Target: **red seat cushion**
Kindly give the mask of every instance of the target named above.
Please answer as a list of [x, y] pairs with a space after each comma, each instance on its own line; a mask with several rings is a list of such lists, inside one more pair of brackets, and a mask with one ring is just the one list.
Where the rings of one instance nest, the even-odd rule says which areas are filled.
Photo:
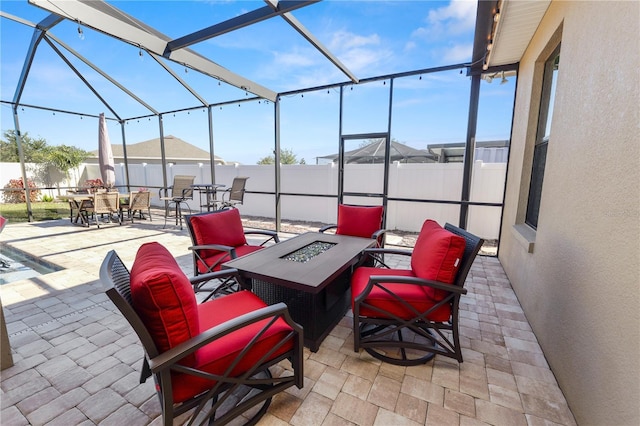
[[[205, 257], [204, 260], [208, 265], [216, 265], [211, 271], [216, 271], [220, 270], [220, 265], [232, 259], [231, 258], [230, 255], [226, 252], [208, 250], [205, 252], [212, 252], [215, 254]], [[259, 246], [248, 245], [244, 245], [235, 248], [236, 253], [237, 257], [240, 257], [258, 250], [265, 247]], [[208, 269], [199, 259], [197, 262], [198, 269], [200, 273], [204, 273], [208, 272]]]
[[[449, 284], [453, 283], [460, 265], [466, 244], [465, 239], [444, 229], [435, 221], [429, 219], [424, 222], [411, 256], [411, 267], [416, 277]], [[436, 300], [442, 300], [448, 293], [444, 291], [425, 287], [428, 296]]]
[[340, 204], [338, 207], [338, 218], [336, 234], [355, 236], [367, 238], [371, 238], [372, 234], [381, 228], [383, 212], [383, 206], [353, 206]]
[[[366, 303], [381, 309], [383, 313], [371, 308], [361, 306], [360, 315], [368, 317], [379, 318], [391, 317], [386, 312], [406, 320], [416, 317], [415, 313], [401, 303], [393, 296], [379, 287], [374, 287], [371, 292], [366, 298]], [[422, 286], [409, 284], [385, 283], [385, 287], [420, 312], [424, 312], [433, 307], [438, 302], [426, 296]], [[351, 283], [352, 289], [352, 308], [356, 296], [361, 294], [368, 282], [371, 275], [414, 276], [411, 270], [407, 270], [365, 267], [358, 267], [353, 275]], [[432, 321], [439, 322], [449, 321], [450, 315], [450, 304], [447, 303], [433, 311], [427, 318]]]
[[[130, 275], [131, 294], [134, 308], [148, 329], [159, 351], [163, 352], [199, 334], [200, 327], [198, 319], [198, 310], [194, 292], [190, 282], [166, 248], [156, 242], [143, 244], [138, 251]], [[195, 355], [184, 360], [184, 365], [193, 365], [195, 361]]]
[[[209, 373], [222, 375], [233, 361], [237, 359], [241, 351], [269, 320], [269, 318], [231, 333], [199, 349], [196, 353], [197, 360], [196, 367]], [[259, 297], [248, 291], [241, 291], [236, 293], [215, 299], [198, 306], [201, 330], [209, 329], [239, 316], [267, 306]], [[278, 344], [293, 329], [280, 318], [260, 337], [255, 345], [240, 361], [233, 370], [231, 376], [238, 376], [255, 366], [261, 357]], [[182, 402], [208, 389], [213, 385], [211, 381], [183, 374], [174, 374], [172, 382], [175, 402]], [[267, 359], [274, 359], [293, 348], [294, 342], [291, 338]]]
[[[228, 209], [200, 215], [195, 215], [190, 217], [190, 221], [196, 246], [197, 245], [215, 244], [236, 247], [247, 244], [242, 223], [238, 209]], [[221, 252], [214, 250], [206, 250], [202, 256], [207, 257], [212, 256]]]

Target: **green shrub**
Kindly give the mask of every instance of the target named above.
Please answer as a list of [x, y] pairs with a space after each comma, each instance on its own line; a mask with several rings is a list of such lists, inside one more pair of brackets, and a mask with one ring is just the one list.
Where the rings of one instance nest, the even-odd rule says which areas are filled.
[[[3, 198], [6, 203], [22, 203], [26, 202], [25, 194], [23, 188], [23, 182], [22, 178], [10, 180], [4, 187]], [[29, 197], [31, 202], [36, 202], [40, 194], [40, 190], [36, 186], [31, 180], [28, 180], [28, 188], [34, 188], [29, 190]]]
[[44, 202], [52, 202], [54, 201], [54, 197], [50, 195], [44, 194], [43, 196], [42, 194], [41, 201]]

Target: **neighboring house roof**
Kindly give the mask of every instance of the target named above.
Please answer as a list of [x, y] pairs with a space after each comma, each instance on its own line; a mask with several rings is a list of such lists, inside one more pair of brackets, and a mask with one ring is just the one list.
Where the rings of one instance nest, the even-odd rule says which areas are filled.
[[[466, 143], [429, 144], [426, 149], [416, 149], [392, 140], [391, 147], [390, 160], [405, 163], [429, 163], [438, 162], [442, 163], [455, 162], [462, 162]], [[350, 164], [383, 163], [385, 155], [385, 147], [384, 140], [377, 140], [372, 143], [344, 153], [345, 163]], [[508, 144], [507, 139], [497, 141], [477, 141], [474, 159], [486, 162], [507, 162]], [[317, 158], [317, 163], [338, 161], [338, 153]]]
[[[385, 154], [385, 142], [383, 138], [382, 140], [377, 140], [369, 144], [354, 150], [348, 151], [344, 153], [345, 163], [365, 164], [368, 163], [380, 163], [384, 162]], [[398, 161], [404, 163], [414, 163], [435, 162], [434, 156], [425, 150], [416, 149], [395, 141], [391, 141], [390, 161]], [[318, 160], [329, 160], [333, 162], [338, 162], [338, 154], [326, 155], [318, 158]]]
[[[474, 161], [481, 160], [486, 163], [506, 163], [508, 158], [509, 140], [496, 140], [492, 141], [475, 141]], [[464, 157], [465, 145], [464, 141], [457, 143], [435, 144], [427, 144], [427, 151], [434, 155], [438, 162], [442, 163], [457, 162], [462, 162]]]
[[[201, 149], [179, 138], [172, 135], [164, 136], [166, 161], [175, 163], [194, 162], [210, 162], [210, 157], [209, 152]], [[160, 148], [160, 139], [156, 138], [149, 140], [132, 144], [127, 144], [126, 148], [129, 161], [135, 160], [151, 162], [157, 162], [161, 159]], [[123, 146], [120, 144], [112, 144], [112, 149], [115, 162], [119, 159], [123, 161]], [[215, 164], [225, 164], [224, 160], [218, 156], [214, 156]], [[91, 151], [97, 159], [98, 151]]]

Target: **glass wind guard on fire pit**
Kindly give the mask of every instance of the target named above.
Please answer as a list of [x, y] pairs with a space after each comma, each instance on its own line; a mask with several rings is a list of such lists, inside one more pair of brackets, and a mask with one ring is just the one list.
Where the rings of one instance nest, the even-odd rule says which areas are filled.
[[320, 241], [316, 241], [282, 257], [282, 259], [305, 263], [312, 259], [318, 255], [328, 250], [332, 247], [336, 245], [336, 243], [324, 242]]

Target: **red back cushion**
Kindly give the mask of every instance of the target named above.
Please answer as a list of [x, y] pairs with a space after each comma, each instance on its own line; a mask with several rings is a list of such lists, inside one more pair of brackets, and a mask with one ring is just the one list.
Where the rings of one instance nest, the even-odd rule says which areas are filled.
[[[450, 284], [454, 282], [458, 269], [460, 265], [466, 244], [465, 239], [442, 228], [436, 221], [428, 219], [424, 222], [411, 256], [411, 267], [414, 274], [418, 277]], [[447, 295], [445, 291], [426, 289], [427, 294], [436, 300], [440, 300]]]
[[383, 212], [383, 206], [351, 206], [342, 204], [338, 206], [338, 220], [336, 234], [362, 237], [367, 238], [371, 238], [372, 234], [381, 228]]
[[[131, 294], [134, 308], [148, 329], [159, 351], [163, 352], [199, 334], [199, 324], [197, 302], [190, 282], [167, 249], [157, 242], [143, 244], [138, 251], [131, 272]], [[195, 355], [185, 359], [184, 365], [195, 365]]]
[[[197, 245], [216, 244], [237, 247], [247, 244], [239, 211], [234, 208], [206, 214], [193, 216], [190, 218], [194, 236]], [[210, 256], [220, 252], [211, 250], [204, 254], [204, 256]]]

